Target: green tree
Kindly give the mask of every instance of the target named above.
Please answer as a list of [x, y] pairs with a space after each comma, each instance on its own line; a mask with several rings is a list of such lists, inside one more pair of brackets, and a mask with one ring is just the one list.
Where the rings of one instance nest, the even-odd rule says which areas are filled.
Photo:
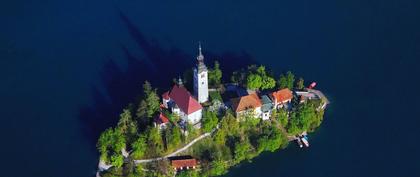
[[145, 82], [143, 85], [144, 99], [140, 101], [140, 102], [136, 115], [138, 116], [137, 117], [141, 118], [145, 117], [150, 118], [159, 110], [160, 105], [159, 98], [156, 92], [157, 92], [156, 89], [153, 89], [148, 81], [145, 81]]
[[286, 76], [287, 78], [287, 88], [292, 89], [293, 89], [295, 78], [294, 79], [294, 74], [290, 71], [288, 71]]
[[248, 89], [252, 89], [255, 90], [260, 88], [262, 84], [262, 79], [260, 75], [254, 74], [250, 74], [249, 76], [248, 74], [247, 81], [247, 87]]
[[261, 89], [271, 89], [275, 87], [276, 83], [276, 82], [273, 78], [269, 76], [265, 76], [264, 78], [263, 76], [262, 82]]
[[214, 68], [209, 70], [208, 75], [209, 84], [212, 86], [216, 86], [221, 84], [222, 75], [222, 71], [220, 69], [220, 65], [218, 61], [215, 61], [214, 66]]
[[182, 136], [181, 130], [178, 126], [174, 126], [170, 131], [170, 133], [167, 137], [168, 141], [168, 145], [170, 148], [174, 148], [180, 145], [181, 144]]
[[244, 139], [246, 140], [238, 142], [235, 143], [234, 154], [234, 158], [236, 162], [239, 162], [248, 158], [248, 154], [251, 148], [251, 144], [250, 144], [248, 139]]
[[124, 156], [123, 158], [122, 154], [113, 154], [111, 157], [111, 163], [114, 167], [118, 168], [122, 167], [122, 166], [124, 162]]
[[279, 89], [283, 89], [288, 87], [288, 81], [285, 75], [281, 74], [278, 81]]
[[224, 145], [226, 141], [226, 131], [223, 129], [218, 129], [215, 135], [214, 136], [214, 140], [217, 145]]
[[120, 129], [116, 129], [114, 130], [113, 141], [113, 148], [115, 149], [113, 149], [115, 153], [120, 154], [121, 154], [121, 150], [126, 148], [126, 140], [123, 134]]
[[146, 138], [143, 136], [139, 136], [139, 138], [131, 145], [132, 147], [132, 155], [134, 159], [139, 159], [143, 157], [147, 149]]
[[132, 139], [135, 135], [137, 132], [137, 124], [133, 121], [132, 116], [132, 115], [129, 109], [125, 109], [124, 108], [123, 113], [120, 114], [120, 118], [117, 126], [120, 131], [128, 138], [126, 139]]
[[305, 86], [304, 85], [304, 81], [302, 77], [300, 77], [297, 82], [296, 85], [296, 89], [299, 90], [303, 90]]
[[108, 160], [109, 148], [112, 147], [113, 140], [113, 136], [114, 132], [112, 128], [109, 128], [102, 132], [99, 138], [97, 143], [97, 147], [100, 153], [100, 159], [106, 162], [108, 162]]
[[279, 109], [277, 113], [277, 118], [280, 123], [283, 127], [286, 127], [288, 123], [288, 114], [286, 110], [284, 109]]
[[219, 176], [225, 174], [227, 171], [228, 166], [226, 162], [222, 160], [216, 160], [211, 163], [210, 174], [212, 176]]
[[185, 171], [182, 171], [175, 176], [177, 177], [197, 177], [199, 176], [197, 171], [195, 170], [189, 170]]
[[158, 128], [154, 127], [153, 128], [149, 128], [147, 132], [148, 137], [147, 140], [149, 147], [153, 152], [151, 152], [155, 154], [153, 155], [160, 155], [163, 151], [163, 142], [162, 137]]
[[202, 122], [202, 127], [203, 131], [208, 132], [209, 132], [214, 128], [217, 126], [218, 120], [217, 116], [215, 112], [208, 111], [204, 111], [203, 114], [203, 116], [201, 120]]
[[233, 136], [231, 135], [235, 135], [239, 132], [240, 128], [239, 123], [236, 118], [235, 118], [231, 112], [227, 112], [224, 117], [223, 117], [221, 121], [221, 125], [220, 129], [223, 129], [226, 133], [228, 135]]

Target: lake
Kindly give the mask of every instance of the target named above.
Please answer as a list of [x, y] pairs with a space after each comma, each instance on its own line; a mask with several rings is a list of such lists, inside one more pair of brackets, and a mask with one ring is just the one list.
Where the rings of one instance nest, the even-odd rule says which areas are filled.
[[260, 2], [248, 0], [239, 2], [218, 0], [208, 1], [178, 1], [104, 0], [42, 1], [17, 0], [0, 3], [0, 69], [1, 131], [2, 137], [1, 149], [3, 159], [0, 163], [1, 176], [10, 177], [89, 177], [95, 175], [98, 157], [95, 145], [99, 132], [117, 123], [117, 117], [123, 107], [134, 100], [141, 90], [141, 83], [147, 79], [161, 92], [170, 87], [170, 81], [195, 63], [198, 41], [202, 42], [207, 64], [216, 59], [220, 61], [222, 69], [228, 72], [251, 63], [263, 64], [272, 69], [275, 75], [291, 70], [308, 82], [315, 81], [332, 102], [327, 109], [324, 122], [316, 132], [309, 135], [311, 148], [301, 150], [291, 143], [287, 149], [272, 153], [265, 153], [248, 163], [232, 168], [226, 176], [255, 177], [259, 176], [346, 177], [373, 176], [384, 177], [407, 176], [420, 176], [418, 141], [420, 118], [419, 100], [420, 52], [420, 1], [412, 0], [336, 0], [268, 1]]

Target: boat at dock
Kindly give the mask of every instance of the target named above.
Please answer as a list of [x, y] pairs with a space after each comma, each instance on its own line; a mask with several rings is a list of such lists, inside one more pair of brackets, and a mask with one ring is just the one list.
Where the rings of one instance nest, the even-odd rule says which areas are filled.
[[296, 141], [299, 147], [302, 148], [303, 146], [303, 144], [300, 138], [296, 138]]
[[309, 147], [309, 143], [308, 138], [306, 135], [304, 136], [301, 138], [300, 137], [301, 142], [306, 146], [304, 147]]

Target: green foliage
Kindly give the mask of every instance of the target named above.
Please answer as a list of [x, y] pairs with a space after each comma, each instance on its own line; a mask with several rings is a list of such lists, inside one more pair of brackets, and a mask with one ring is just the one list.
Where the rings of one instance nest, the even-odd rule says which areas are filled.
[[297, 82], [296, 85], [296, 87], [294, 87], [298, 90], [303, 90], [305, 86], [304, 85], [304, 81], [302, 77], [300, 77]]
[[261, 88], [261, 89], [265, 90], [266, 89], [270, 89], [275, 87], [276, 83], [275, 79], [271, 77], [267, 76], [265, 77], [263, 77]]
[[226, 141], [226, 130], [224, 129], [219, 129], [214, 136], [214, 140], [217, 145], [224, 145]]
[[226, 162], [222, 160], [216, 160], [211, 163], [210, 174], [210, 176], [219, 176], [225, 174], [227, 171], [228, 166], [227, 162]]
[[236, 142], [234, 150], [234, 160], [237, 162], [239, 162], [243, 160], [248, 159], [248, 153], [250, 152], [251, 148], [251, 144], [250, 144], [248, 139], [244, 139], [243, 141], [237, 142]]
[[182, 136], [181, 129], [177, 126], [173, 126], [170, 130], [168, 129], [166, 130], [168, 133], [166, 137], [168, 146], [168, 149], [173, 149], [177, 147], [181, 144], [182, 140]]
[[175, 176], [177, 177], [198, 177], [199, 175], [197, 171], [195, 170], [189, 170], [185, 171], [182, 171]]
[[111, 157], [111, 163], [114, 167], [119, 168], [123, 165], [124, 161], [124, 156], [123, 158], [122, 154], [113, 154]]
[[147, 132], [148, 137], [147, 138], [147, 143], [152, 154], [157, 155], [159, 155], [163, 153], [163, 142], [162, 137], [158, 128], [154, 127], [153, 128], [149, 128]]
[[132, 115], [129, 109], [125, 109], [124, 108], [123, 113], [120, 114], [120, 119], [117, 125], [117, 127], [121, 133], [125, 135], [126, 139], [129, 140], [133, 139], [137, 132], [137, 126], [136, 122], [132, 119]]
[[279, 88], [282, 89], [286, 88], [293, 89], [294, 84], [295, 80], [294, 75], [291, 71], [288, 71], [286, 74], [286, 75], [281, 74], [278, 81]]
[[159, 109], [160, 104], [156, 89], [153, 89], [148, 81], [145, 81], [145, 82], [143, 85], [144, 99], [140, 102], [136, 115], [140, 118], [144, 117], [151, 118]]
[[302, 104], [299, 104], [298, 107], [295, 112], [292, 112], [291, 115], [288, 127], [288, 132], [291, 134], [296, 134], [300, 133], [304, 131], [308, 131], [312, 130], [320, 124], [322, 117], [321, 113], [320, 113], [315, 109], [320, 105], [310, 100]]
[[276, 83], [274, 79], [267, 74], [264, 66], [259, 66], [257, 69], [255, 65], [252, 65], [248, 67], [249, 73], [247, 77], [247, 88], [256, 90], [257, 89], [269, 89], [274, 88]]
[[109, 158], [110, 155], [111, 157], [116, 155], [121, 154], [121, 150], [126, 147], [126, 142], [124, 137], [120, 130], [118, 129], [112, 130], [114, 129], [110, 128], [108, 129], [102, 133], [98, 141], [97, 146], [101, 154], [100, 157], [103, 161], [108, 162], [109, 162], [110, 159], [112, 163], [112, 158]]
[[260, 75], [254, 74], [250, 74], [249, 76], [248, 74], [247, 81], [247, 88], [250, 89], [259, 89], [261, 87], [262, 83], [262, 79]]
[[201, 120], [202, 122], [202, 130], [205, 132], [209, 132], [214, 128], [217, 126], [218, 120], [216, 113], [209, 111], [204, 111], [203, 114], [203, 116]]
[[100, 153], [100, 159], [101, 159], [106, 162], [108, 161], [108, 155], [109, 151], [108, 151], [111, 146], [112, 148], [113, 138], [113, 129], [111, 128], [109, 128], [103, 132], [102, 133], [99, 138], [97, 143], [97, 147]]
[[283, 89], [288, 87], [288, 81], [285, 75], [281, 74], [278, 81], [279, 89]]
[[287, 144], [287, 137], [274, 125], [263, 126], [263, 133], [260, 135], [258, 140], [257, 141], [257, 149], [258, 153], [261, 153], [263, 151], [269, 151], [273, 152], [281, 147], [282, 147], [283, 144]]
[[220, 65], [218, 61], [215, 61], [214, 66], [214, 68], [209, 70], [208, 73], [208, 77], [209, 85], [212, 86], [217, 86], [221, 84], [222, 75], [222, 71], [220, 69]]
[[295, 78], [294, 79], [294, 74], [290, 71], [288, 71], [286, 76], [287, 80], [288, 83], [287, 88], [292, 89], [293, 89]]
[[220, 129], [223, 129], [226, 133], [226, 134], [231, 136], [237, 134], [239, 131], [240, 130], [239, 123], [235, 117], [233, 116], [231, 112], [227, 112], [223, 118], [222, 117]]
[[276, 117], [277, 119], [283, 127], [286, 127], [288, 123], [288, 114], [286, 110], [281, 108], [281, 109], [278, 110], [277, 113]]
[[143, 136], [139, 136], [139, 138], [131, 145], [133, 150], [131, 155], [132, 155], [134, 159], [139, 159], [143, 157], [147, 149], [146, 138]]
[[222, 98], [219, 92], [217, 91], [211, 91], [209, 92], [209, 96], [211, 100], [212, 101], [213, 101], [217, 100], [222, 102]]

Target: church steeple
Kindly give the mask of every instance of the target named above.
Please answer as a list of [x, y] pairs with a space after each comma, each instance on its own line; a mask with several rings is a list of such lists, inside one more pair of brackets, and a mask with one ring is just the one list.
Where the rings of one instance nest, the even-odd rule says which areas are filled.
[[177, 83], [179, 87], [183, 87], [183, 82], [180, 76], [178, 78], [178, 83]]
[[204, 61], [204, 57], [202, 53], [201, 41], [200, 43], [199, 41], [199, 53], [197, 57], [198, 62], [200, 63]]
[[198, 72], [200, 73], [204, 71], [207, 71], [207, 68], [204, 62], [204, 57], [202, 51], [201, 42], [199, 42], [198, 50], [199, 48], [197, 59], [197, 64]]
[[208, 73], [207, 68], [204, 62], [204, 57], [202, 51], [201, 43], [199, 43], [198, 50], [199, 48], [197, 59], [197, 64], [195, 69], [194, 67], [194, 88], [195, 94], [199, 102], [199, 103], [203, 103], [207, 101], [208, 101], [209, 94], [208, 93]]

